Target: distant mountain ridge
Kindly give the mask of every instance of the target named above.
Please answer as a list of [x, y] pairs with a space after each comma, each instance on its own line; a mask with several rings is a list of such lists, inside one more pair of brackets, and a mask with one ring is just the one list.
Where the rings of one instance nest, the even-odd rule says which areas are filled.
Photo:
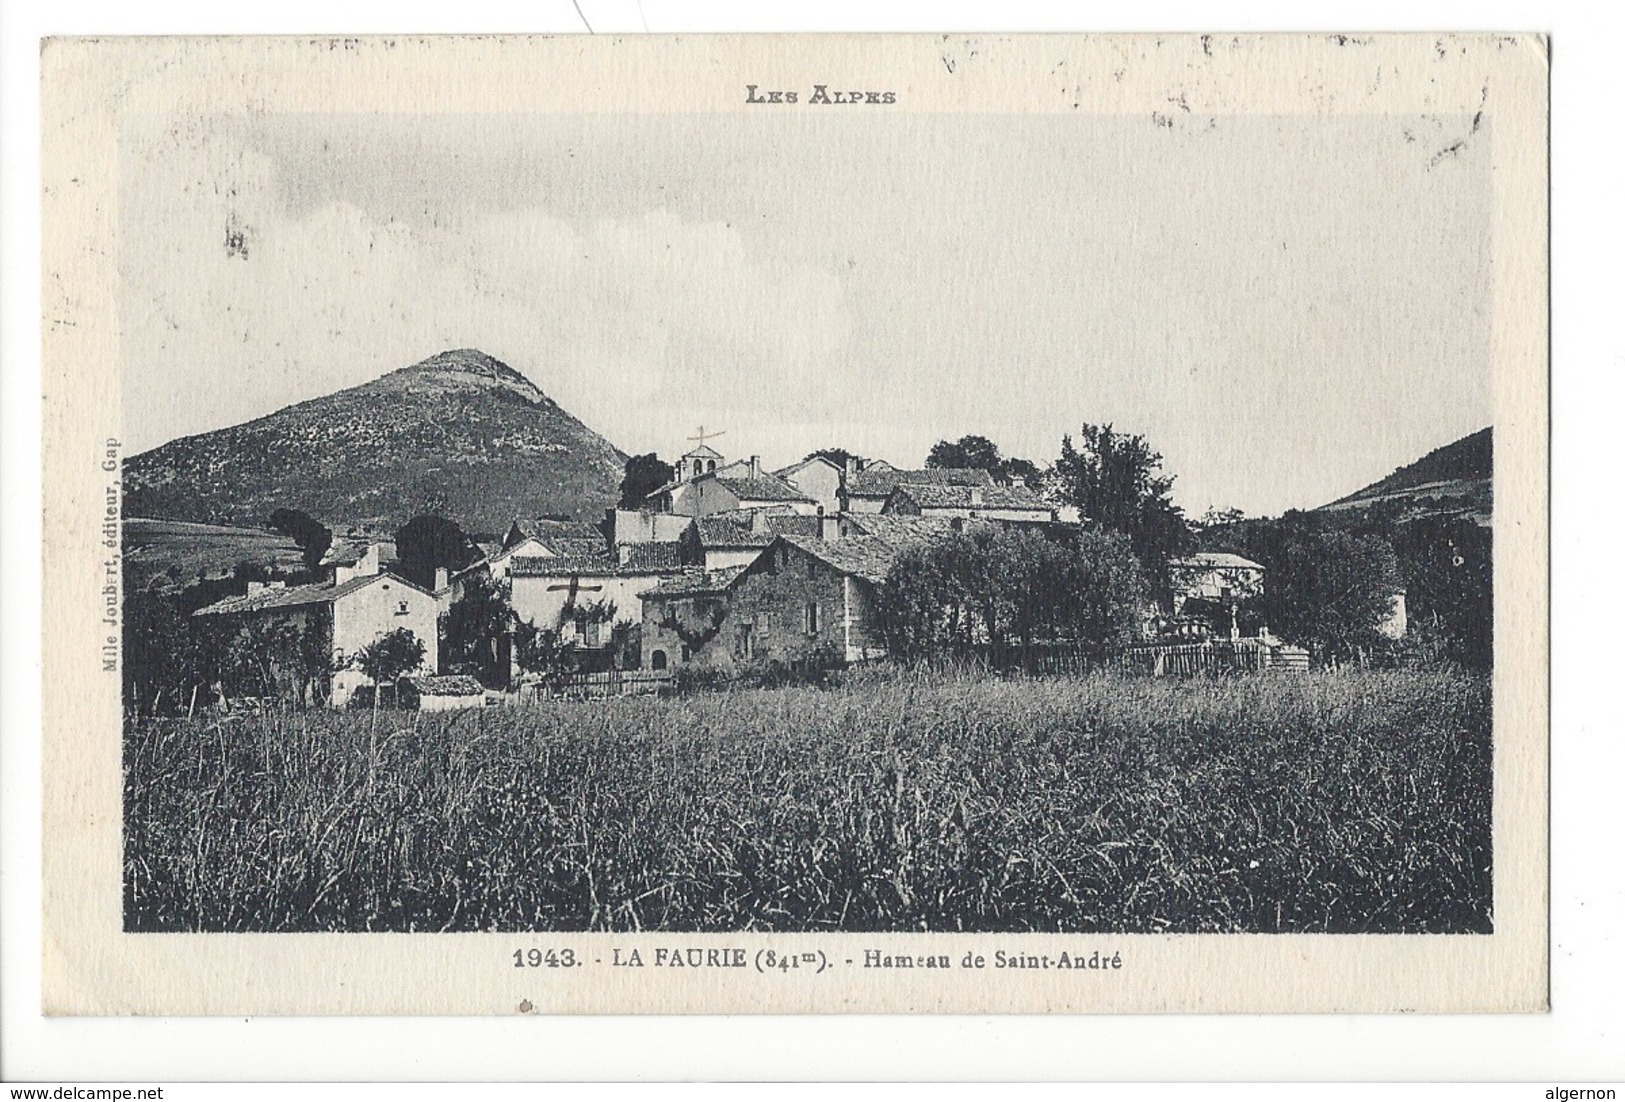
[[1319, 512], [1384, 507], [1393, 509], [1402, 520], [1431, 516], [1458, 515], [1486, 525], [1490, 523], [1493, 501], [1493, 429], [1488, 427], [1434, 450], [1354, 493], [1318, 508]]
[[501, 534], [515, 516], [560, 515], [595, 521], [618, 499], [626, 455], [558, 405], [519, 371], [478, 350], [446, 351], [358, 386], [299, 403], [244, 424], [175, 440], [131, 458], [124, 465], [124, 516], [259, 527], [278, 506], [302, 510], [329, 525], [391, 531], [415, 515], [438, 512], [471, 531]]

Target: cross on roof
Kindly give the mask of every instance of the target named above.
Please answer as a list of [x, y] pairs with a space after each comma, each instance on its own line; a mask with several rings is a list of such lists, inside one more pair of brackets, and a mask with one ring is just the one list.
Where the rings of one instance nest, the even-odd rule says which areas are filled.
[[693, 442], [698, 446], [703, 446], [707, 440], [725, 434], [725, 430], [721, 430], [711, 433], [706, 433], [702, 424], [697, 429], [696, 435], [687, 439]]
[[568, 591], [566, 602], [567, 607], [575, 607], [579, 592], [598, 592], [604, 589], [603, 585], [583, 584], [579, 575], [572, 574], [568, 584], [553, 584], [546, 587], [548, 591]]

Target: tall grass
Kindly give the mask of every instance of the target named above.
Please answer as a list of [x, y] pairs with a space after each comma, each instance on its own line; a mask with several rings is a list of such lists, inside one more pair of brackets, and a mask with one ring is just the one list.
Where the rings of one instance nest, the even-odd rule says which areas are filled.
[[318, 713], [136, 722], [126, 731], [125, 918], [129, 930], [949, 930], [1461, 932], [1490, 930], [1490, 716], [1488, 679], [1455, 671], [1404, 670], [1184, 682], [1110, 677], [1019, 682], [965, 676], [857, 678], [842, 686], [615, 700], [433, 715], [383, 714], [372, 771], [367, 715]]

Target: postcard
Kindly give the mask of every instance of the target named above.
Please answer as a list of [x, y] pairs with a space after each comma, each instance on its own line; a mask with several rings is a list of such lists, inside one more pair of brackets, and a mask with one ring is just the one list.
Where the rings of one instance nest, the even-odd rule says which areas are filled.
[[51, 39], [43, 50], [45, 1011], [60, 1015], [812, 1013], [1533, 1012], [1547, 1008], [1547, 42], [1537, 35], [1246, 35], [1240, 34]]

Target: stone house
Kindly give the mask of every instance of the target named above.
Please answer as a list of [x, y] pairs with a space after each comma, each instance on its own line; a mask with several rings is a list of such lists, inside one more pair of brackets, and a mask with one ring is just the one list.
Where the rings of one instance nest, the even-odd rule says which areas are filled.
[[660, 512], [645, 508], [637, 510], [613, 509], [606, 510], [606, 525], [611, 545], [642, 543], [676, 542], [681, 539], [692, 518], [685, 515]]
[[730, 672], [753, 666], [803, 667], [816, 663], [844, 664], [883, 657], [886, 653], [876, 596], [897, 553], [918, 541], [916, 536], [852, 536], [831, 541], [797, 534], [779, 534], [749, 565], [687, 574], [643, 591], [643, 655], [645, 668], [655, 670], [690, 665]]
[[880, 513], [887, 500], [898, 487], [905, 484], [920, 486], [974, 486], [992, 490], [996, 484], [990, 472], [976, 468], [898, 469], [879, 459], [847, 472], [842, 493], [842, 511], [854, 513]]
[[841, 510], [841, 490], [845, 483], [847, 472], [843, 467], [822, 456], [813, 456], [776, 471], [774, 475], [816, 502], [827, 515], [833, 516]]
[[977, 485], [930, 483], [901, 483], [889, 494], [882, 506], [881, 513], [908, 516], [992, 520], [1016, 523], [1047, 524], [1055, 522], [1057, 510], [1037, 494], [1023, 486]]
[[303, 634], [315, 631], [330, 639], [333, 672], [329, 688], [329, 702], [336, 707], [347, 705], [357, 689], [371, 683], [359, 670], [345, 668], [349, 659], [375, 640], [400, 628], [406, 628], [424, 644], [424, 659], [415, 673], [432, 674], [438, 667], [440, 601], [435, 594], [391, 574], [377, 573], [295, 587], [251, 583], [248, 592], [199, 609], [192, 615], [262, 623], [282, 622]]
[[340, 583], [353, 578], [378, 574], [397, 564], [398, 556], [393, 540], [362, 536], [346, 536], [334, 538], [318, 565], [328, 580]]
[[745, 461], [737, 461], [680, 484], [672, 484], [650, 495], [651, 501], [664, 511], [689, 516], [702, 516], [722, 512], [764, 509], [780, 509], [810, 515], [817, 514], [818, 502], [793, 486], [762, 468], [759, 456], [753, 456]]
[[680, 541], [683, 551], [681, 558], [684, 563], [712, 571], [732, 566], [747, 566], [781, 533], [817, 536], [827, 531], [833, 539], [837, 530], [835, 517], [807, 516], [779, 508], [719, 513], [692, 518]]
[[745, 566], [732, 566], [716, 570], [693, 569], [662, 581], [641, 591], [641, 661], [643, 669], [658, 673], [694, 663], [716, 638], [728, 613], [732, 587], [744, 574]]

